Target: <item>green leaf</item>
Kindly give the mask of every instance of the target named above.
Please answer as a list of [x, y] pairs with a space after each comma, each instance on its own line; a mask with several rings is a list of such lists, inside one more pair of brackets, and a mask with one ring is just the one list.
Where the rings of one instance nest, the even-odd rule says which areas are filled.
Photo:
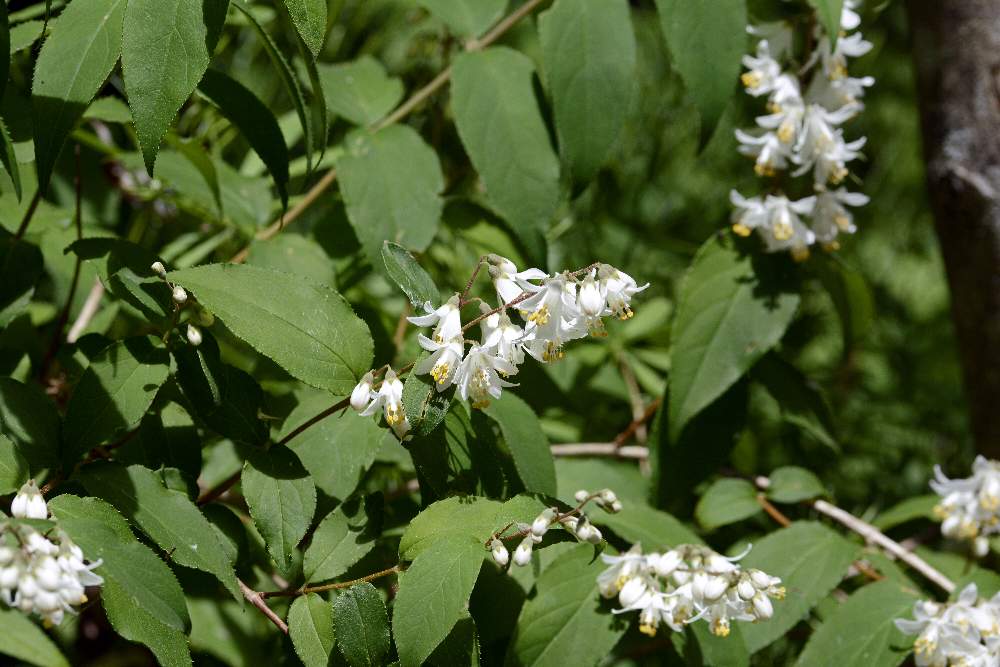
[[746, 51], [746, 29], [747, 23], [746, 0], [656, 0], [662, 28], [671, 57], [672, 65], [684, 81], [688, 97], [693, 101], [701, 116], [701, 134], [703, 144], [713, 131], [736, 88], [735, 84], [741, 67], [741, 59]]
[[[11, 41], [10, 28], [6, 3], [0, 3], [0, 99], [2, 99], [6, 86], [9, 75], [11, 48]], [[18, 194], [18, 199], [20, 198], [20, 194]]]
[[590, 181], [604, 163], [623, 128], [636, 80], [636, 47], [627, 0], [558, 0], [538, 20], [546, 83], [553, 101], [556, 125], [562, 157], [577, 181]]
[[412, 520], [402, 535], [399, 546], [400, 557], [405, 560], [412, 560], [418, 555], [439, 541], [454, 537], [464, 537], [482, 542], [495, 530], [505, 524], [498, 519], [503, 506], [499, 502], [480, 497], [456, 496], [431, 504]]
[[0, 378], [0, 432], [10, 438], [17, 447], [20, 454], [27, 462], [32, 473], [37, 474], [41, 469], [57, 467], [59, 459], [59, 428], [60, 420], [54, 404], [36, 384], [23, 384], [10, 378]]
[[902, 501], [881, 513], [875, 519], [872, 524], [881, 531], [885, 531], [912, 520], [921, 519], [935, 520], [934, 509], [941, 500], [940, 496], [933, 494], [929, 494], [906, 499]]
[[467, 612], [469, 600], [484, 558], [488, 553], [481, 542], [470, 538], [455, 537], [437, 541], [418, 555], [400, 579], [398, 592], [395, 600], [392, 625], [394, 638], [402, 667], [422, 665], [438, 645], [445, 639], [452, 628]]
[[[399, 447], [395, 437], [379, 427], [372, 419], [360, 417], [352, 411], [346, 411], [322, 420], [291, 440], [288, 445], [293, 450], [312, 477], [318, 489], [332, 498], [341, 501], [351, 495], [366, 472], [372, 464], [383, 443], [389, 442], [391, 447]], [[337, 401], [324, 394], [317, 394], [302, 401], [288, 417], [279, 436], [284, 438], [293, 430]]]
[[6, 327], [26, 306], [41, 275], [43, 268], [42, 254], [37, 247], [22, 240], [18, 240], [4, 232], [0, 232], [0, 327]]
[[500, 19], [507, 7], [509, 0], [418, 0], [418, 3], [447, 24], [452, 31], [459, 36], [467, 38], [477, 38], [483, 34]]
[[774, 616], [767, 623], [745, 624], [741, 627], [748, 650], [754, 653], [782, 636], [795, 625], [842, 580], [859, 551], [859, 546], [848, 541], [832, 530], [816, 522], [799, 521], [768, 535], [755, 544], [752, 551], [740, 564], [745, 568], [757, 568], [773, 576], [780, 577], [787, 592], [785, 599], [774, 603]]
[[348, 394], [371, 364], [373, 345], [367, 326], [356, 316], [348, 303], [334, 289], [306, 281], [299, 276], [251, 266], [228, 264], [215, 264], [171, 272], [169, 279], [187, 288], [235, 334], [297, 378], [308, 384], [339, 394]]
[[450, 667], [462, 665], [468, 665], [472, 667], [480, 667], [480, 651], [479, 638], [475, 622], [472, 617], [467, 615], [458, 621], [445, 639], [437, 647], [429, 658], [427, 663], [440, 667]]
[[122, 69], [125, 89], [133, 115], [136, 131], [147, 170], [151, 174], [161, 140], [180, 108], [197, 86], [208, 66], [225, 21], [229, 0], [129, 0], [125, 15], [122, 47]]
[[0, 625], [5, 629], [0, 635], [0, 654], [4, 654], [26, 663], [40, 667], [69, 667], [69, 664], [56, 645], [47, 635], [24, 614], [17, 610], [0, 607]]
[[119, 432], [136, 426], [151, 404], [159, 388], [167, 378], [169, 371], [169, 354], [149, 337], [128, 338], [112, 344], [95, 357], [77, 384], [68, 405], [65, 420], [65, 460], [72, 461], [95, 446], [103, 443]]
[[11, 27], [10, 32], [10, 54], [13, 55], [31, 46], [42, 37], [45, 26], [45, 22], [40, 20], [30, 20]]
[[381, 665], [390, 648], [390, 629], [385, 605], [374, 586], [367, 581], [351, 587], [336, 597], [333, 603], [335, 635], [339, 649], [352, 667], [374, 667]]
[[602, 656], [608, 655], [624, 633], [627, 626], [625, 619], [612, 615], [609, 606], [602, 605], [596, 582], [597, 575], [606, 568], [600, 559], [594, 558], [593, 548], [588, 545], [576, 545], [559, 557], [543, 571], [537, 582], [537, 594], [525, 604], [521, 611], [506, 661], [507, 666], [533, 667], [592, 664]]
[[671, 439], [676, 440], [687, 422], [735, 383], [754, 363], [778, 342], [794, 316], [800, 301], [795, 281], [779, 277], [777, 269], [784, 267], [786, 258], [769, 256], [753, 258], [723, 244], [713, 236], [699, 251], [681, 285], [676, 317], [672, 333], [672, 375], [669, 400], [669, 422]]
[[741, 623], [734, 623], [728, 636], [720, 637], [712, 634], [709, 623], [692, 623], [689, 627], [689, 635], [694, 637], [699, 655], [688, 655], [690, 643], [686, 644], [684, 655], [688, 664], [702, 664], [714, 667], [745, 667], [749, 666], [750, 657], [742, 636]]
[[743, 479], [719, 479], [704, 492], [695, 509], [695, 517], [699, 524], [707, 530], [713, 530], [719, 527], [734, 523], [755, 515], [761, 510], [753, 484]]
[[847, 354], [868, 334], [875, 320], [875, 305], [872, 290], [862, 273], [847, 264], [833, 255], [826, 255], [813, 267], [817, 272], [818, 278], [832, 299], [841, 323], [843, 342], [843, 353]]
[[176, 152], [182, 156], [200, 173], [211, 193], [220, 218], [224, 211], [218, 175], [215, 165], [208, 152], [202, 144], [196, 140], [180, 138], [169, 132], [166, 137], [169, 144]]
[[519, 476], [527, 491], [553, 496], [557, 495], [557, 488], [554, 463], [548, 440], [542, 431], [538, 418], [528, 404], [511, 392], [505, 392], [500, 399], [492, 402], [484, 409], [485, 413], [497, 422], [506, 445], [512, 456]]
[[381, 250], [384, 242], [388, 240], [418, 251], [426, 249], [435, 236], [440, 220], [443, 204], [440, 194], [444, 188], [444, 181], [437, 155], [411, 127], [393, 124], [374, 135], [366, 131], [357, 131], [346, 139], [347, 149], [337, 161], [338, 175], [350, 222], [369, 260], [377, 267], [382, 266]]
[[830, 408], [820, 388], [799, 370], [776, 354], [768, 353], [752, 368], [751, 377], [762, 384], [776, 401], [785, 421], [795, 425], [817, 441], [839, 453], [840, 447], [833, 435], [835, 426]]
[[381, 256], [389, 276], [407, 296], [414, 308], [420, 313], [427, 302], [437, 306], [441, 294], [433, 280], [408, 251], [397, 243], [387, 241], [382, 245]]
[[0, 161], [7, 172], [12, 182], [17, 200], [20, 201], [22, 193], [22, 189], [19, 166], [16, 157], [13, 144], [7, 128], [2, 119], [0, 119]]
[[286, 232], [266, 240], [256, 240], [251, 243], [247, 263], [252, 265], [300, 275], [314, 282], [336, 287], [336, 268], [330, 257], [316, 241], [300, 234]]
[[27, 480], [29, 476], [29, 466], [14, 444], [7, 436], [0, 434], [0, 495], [15, 493]]
[[325, 40], [327, 21], [327, 0], [282, 0], [288, 11], [293, 24], [314, 58], [318, 56]]
[[452, 105], [458, 132], [472, 163], [482, 178], [491, 204], [512, 227], [533, 254], [541, 255], [540, 236], [549, 225], [560, 199], [559, 162], [551, 146], [532, 86], [533, 65], [525, 55], [504, 47], [493, 47], [480, 52], [463, 55], [456, 59], [452, 76]]
[[894, 620], [898, 618], [910, 618], [912, 607], [922, 596], [917, 591], [893, 581], [885, 580], [865, 586], [854, 593], [829, 616], [813, 633], [796, 663], [801, 667], [895, 667], [907, 657], [909, 651], [900, 649], [912, 641], [895, 627]]
[[[66, 494], [49, 501], [49, 509], [60, 525], [91, 561], [102, 560], [103, 564], [94, 571], [106, 580], [102, 588], [102, 602], [116, 631], [127, 639], [144, 643], [154, 650], [165, 665], [190, 664], [184, 634], [190, 625], [184, 594], [172, 572], [163, 561], [133, 536], [125, 520], [109, 504], [94, 498], [81, 498]], [[162, 659], [176, 654], [178, 644], [185, 651], [178, 660]]]
[[[411, 372], [405, 381], [402, 399], [403, 408], [411, 427], [411, 431], [416, 437], [426, 436], [439, 426], [445, 418], [449, 410], [455, 391], [450, 389], [440, 393], [430, 375], [415, 373]], [[428, 355], [427, 351], [422, 351], [415, 361], [415, 365], [421, 363]]]
[[794, 503], [812, 499], [825, 495], [826, 491], [818, 478], [808, 470], [793, 466], [786, 466], [774, 470], [770, 476], [770, 485], [767, 490], [767, 495], [770, 500], [781, 503]]
[[216, 432], [235, 441], [256, 445], [266, 442], [268, 435], [267, 425], [258, 417], [263, 401], [263, 392], [252, 376], [222, 362], [217, 343], [212, 335], [204, 331], [202, 343], [197, 347], [186, 345], [174, 349], [173, 354], [177, 364], [177, 379], [182, 390], [187, 397], [197, 416]]
[[370, 125], [386, 116], [402, 99], [404, 92], [403, 84], [398, 78], [388, 77], [381, 63], [367, 54], [354, 61], [333, 65], [319, 64], [318, 68], [322, 89], [328, 108], [352, 123], [362, 126]]
[[222, 114], [238, 129], [269, 170], [283, 204], [287, 207], [289, 171], [289, 156], [284, 137], [273, 113], [258, 97], [237, 81], [220, 70], [208, 69], [198, 85], [198, 90], [217, 106]]
[[668, 549], [680, 544], [698, 544], [702, 541], [692, 531], [671, 515], [643, 504], [627, 503], [620, 512], [615, 514], [596, 512], [589, 515], [594, 523], [609, 528], [624, 539], [632, 543], [641, 543], [645, 551], [661, 550]]
[[314, 583], [334, 579], [343, 575], [349, 568], [371, 552], [381, 529], [381, 507], [375, 504], [382, 502], [380, 496], [375, 495], [372, 502], [356, 499], [343, 503], [321, 521], [313, 534], [309, 545], [304, 554], [303, 573], [307, 581]]
[[254, 522], [264, 539], [269, 553], [282, 570], [290, 568], [294, 550], [305, 534], [311, 522], [316, 506], [316, 491], [313, 481], [294, 453], [285, 446], [275, 446], [264, 452], [255, 452], [248, 458], [242, 474], [242, 488]]
[[132, 122], [132, 118], [131, 111], [127, 104], [119, 98], [111, 96], [97, 97], [88, 107], [83, 116], [86, 119], [95, 119], [110, 123], [127, 124]]
[[332, 605], [314, 592], [295, 599], [290, 608], [288, 618], [289, 633], [296, 653], [306, 667], [327, 667], [335, 642], [334, 631], [334, 611]]
[[259, 22], [244, 0], [232, 0], [232, 5], [241, 12], [258, 34], [268, 55], [275, 67], [285, 89], [294, 106], [303, 130], [304, 141], [307, 151], [307, 160], [311, 163], [311, 157], [316, 148], [316, 139], [313, 135], [312, 128], [302, 90], [293, 70], [285, 57], [278, 48], [275, 42]]
[[827, 35], [830, 39], [832, 45], [835, 45], [841, 30], [841, 22], [844, 0], [809, 0], [809, 4], [814, 7]]
[[113, 505], [131, 522], [147, 535], [177, 563], [214, 575], [238, 601], [242, 600], [233, 569], [233, 563], [228, 559], [214, 528], [185, 494], [166, 487], [160, 474], [139, 465], [125, 467], [117, 463], [99, 462], [80, 469], [79, 476], [87, 491]]
[[46, 192], [55, 163], [69, 134], [89, 103], [103, 85], [118, 59], [122, 48], [122, 36], [127, 0], [73, 0], [54, 24], [42, 47], [35, 68], [32, 91], [35, 149], [39, 191]]

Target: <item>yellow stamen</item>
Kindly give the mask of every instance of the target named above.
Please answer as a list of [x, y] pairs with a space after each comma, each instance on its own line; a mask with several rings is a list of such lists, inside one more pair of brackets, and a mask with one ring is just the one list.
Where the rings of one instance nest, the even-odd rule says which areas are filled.
[[768, 164], [761, 163], [757, 163], [754, 168], [755, 173], [759, 176], [764, 177], [769, 177], [774, 176], [776, 172], [774, 168]]
[[773, 234], [776, 240], [783, 241], [790, 239], [794, 232], [793, 227], [787, 223], [780, 223], [774, 226]]
[[761, 76], [757, 72], [751, 71], [741, 75], [741, 83], [747, 88], [755, 88], [761, 84]]
[[828, 252], [834, 252], [839, 250], [841, 246], [837, 241], [833, 240], [825, 243], [823, 245], [824, 250]]
[[794, 261], [799, 262], [804, 262], [809, 258], [810, 254], [808, 247], [802, 247], [796, 247], [791, 250], [791, 254]]
[[657, 629], [656, 625], [644, 624], [639, 625], [639, 631], [644, 634], [650, 637], [654, 637], [656, 635]]
[[727, 637], [730, 633], [730, 626], [728, 622], [721, 619], [718, 619], [712, 622], [711, 630], [712, 634], [721, 637]]
[[788, 144], [794, 139], [794, 124], [787, 120], [781, 124], [777, 133], [779, 140], [783, 143]]
[[437, 383], [442, 385], [446, 383], [449, 375], [450, 365], [446, 363], [440, 363], [432, 369], [431, 374], [434, 379]]
[[527, 317], [528, 321], [534, 322], [540, 326], [546, 324], [549, 319], [549, 310], [547, 306], [542, 306], [542, 307]]
[[744, 237], [748, 237], [751, 233], [751, 229], [745, 225], [741, 223], [734, 223], [732, 227], [733, 232], [739, 236]]

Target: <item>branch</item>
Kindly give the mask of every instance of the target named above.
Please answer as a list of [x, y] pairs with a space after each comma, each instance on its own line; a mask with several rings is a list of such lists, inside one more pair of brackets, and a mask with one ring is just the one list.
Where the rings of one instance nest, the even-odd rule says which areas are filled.
[[290, 590], [260, 592], [258, 595], [262, 598], [277, 597], [294, 597], [310, 593], [314, 593], [349, 588], [360, 583], [368, 582], [379, 578], [401, 572], [407, 567], [400, 563], [386, 569], [350, 581], [328, 584], [317, 586], [306, 586], [300, 589]]
[[262, 598], [264, 594], [254, 591], [241, 580], [237, 579], [241, 591], [246, 600], [258, 609], [284, 634], [288, 634], [288, 626], [274, 611], [269, 608]]
[[578, 456], [604, 456], [625, 459], [645, 460], [648, 456], [648, 448], [641, 446], [620, 446], [613, 442], [606, 443], [587, 443], [555, 444], [550, 447], [553, 456], [569, 457]]
[[94, 283], [83, 306], [78, 315], [76, 320], [71, 327], [67, 335], [67, 343], [75, 343], [80, 337], [98, 311], [104, 292], [104, 287], [99, 278], [95, 278]]

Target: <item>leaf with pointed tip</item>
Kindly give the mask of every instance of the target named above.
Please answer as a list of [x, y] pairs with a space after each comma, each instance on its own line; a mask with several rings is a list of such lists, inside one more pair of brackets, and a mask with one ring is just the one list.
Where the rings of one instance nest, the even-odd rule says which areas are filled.
[[195, 89], [207, 68], [224, 24], [229, 0], [129, 0], [124, 19], [124, 35], [122, 45], [122, 72], [126, 91], [147, 170], [151, 175], [161, 140], [182, 105]]
[[390, 632], [388, 618], [385, 606], [377, 591], [372, 584], [365, 582], [353, 586], [337, 596], [333, 603], [335, 636], [339, 649], [352, 667], [376, 667], [383, 664], [383, 659], [390, 650]]
[[327, 0], [283, 0], [295, 27], [300, 36], [314, 58], [318, 56], [325, 40], [327, 21]]
[[29, 474], [28, 464], [21, 455], [14, 444], [7, 436], [0, 434], [0, 495], [14, 493], [27, 481]]
[[329, 663], [335, 640], [334, 631], [334, 614], [332, 605], [317, 594], [311, 593], [295, 599], [289, 611], [288, 619], [289, 633], [296, 653], [306, 667], [326, 667]]
[[753, 516], [761, 511], [754, 486], [744, 479], [726, 478], [718, 480], [709, 487], [700, 498], [695, 509], [695, 517], [699, 524], [707, 530], [712, 530]]
[[50, 181], [53, 168], [67, 138], [86, 107], [103, 85], [121, 54], [124, 15], [126, 10], [126, 0], [73, 0], [54, 23], [36, 62], [32, 93], [35, 151], [39, 190], [45, 192]]
[[38, 247], [23, 240], [18, 240], [4, 230], [0, 230], [0, 328], [5, 327], [26, 307], [43, 270], [43, 257]]
[[38, 474], [43, 468], [55, 468], [58, 464], [60, 419], [54, 403], [35, 383], [23, 384], [11, 378], [0, 378], [0, 432], [12, 440], [20, 453], [29, 464], [32, 474]]
[[0, 120], [0, 162], [9, 175], [15, 191], [16, 198], [20, 201], [22, 194], [22, 187], [20, 175], [20, 171], [14, 151], [13, 144], [6, 126], [1, 118]]
[[412, 254], [404, 247], [396, 243], [385, 241], [381, 250], [382, 258], [389, 276], [400, 288], [406, 295], [417, 312], [422, 312], [424, 306], [427, 302], [437, 307], [440, 297], [439, 291], [433, 280], [414, 258]]
[[553, 496], [557, 494], [555, 467], [548, 440], [542, 430], [538, 418], [528, 404], [511, 392], [504, 392], [500, 399], [493, 402], [483, 410], [490, 417], [497, 422], [506, 445], [512, 456], [519, 476], [527, 491]]
[[404, 87], [400, 79], [387, 76], [385, 69], [379, 61], [368, 55], [364, 55], [354, 61], [335, 64], [319, 64], [318, 69], [323, 93], [329, 109], [354, 124], [363, 126], [372, 124], [386, 116], [403, 97]]
[[314, 583], [334, 579], [341, 576], [353, 565], [371, 552], [381, 529], [381, 496], [377, 494], [369, 499], [356, 498], [342, 504], [319, 523], [304, 554], [303, 573], [307, 581]]

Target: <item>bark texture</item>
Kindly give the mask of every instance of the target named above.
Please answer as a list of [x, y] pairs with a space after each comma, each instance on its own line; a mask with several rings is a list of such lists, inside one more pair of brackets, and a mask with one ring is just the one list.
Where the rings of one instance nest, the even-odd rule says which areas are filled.
[[952, 312], [957, 334], [977, 449], [984, 455], [1000, 459], [1000, 0], [908, 0], [921, 112], [928, 187], [951, 290]]

